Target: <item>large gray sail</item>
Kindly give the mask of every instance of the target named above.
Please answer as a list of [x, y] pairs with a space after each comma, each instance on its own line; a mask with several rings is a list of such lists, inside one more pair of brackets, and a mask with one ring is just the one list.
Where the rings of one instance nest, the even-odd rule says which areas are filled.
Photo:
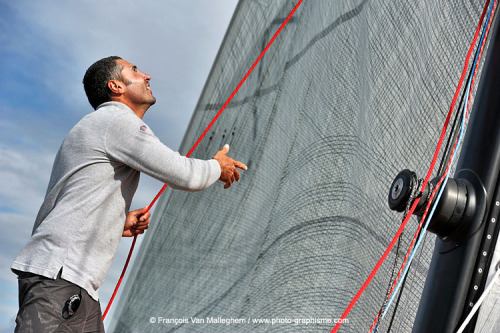
[[[339, 318], [390, 242], [401, 222], [401, 215], [387, 208], [387, 191], [394, 177], [404, 167], [425, 174], [429, 166], [483, 7], [471, 1], [317, 1], [304, 2], [192, 156], [208, 159], [226, 142], [231, 146], [229, 154], [249, 166], [239, 182], [226, 191], [219, 185], [199, 193], [188, 193], [167, 189], [160, 200], [151, 228], [147, 233], [110, 327], [113, 332], [329, 332], [335, 325], [326, 320]], [[296, 1], [242, 1], [238, 5], [180, 149], [185, 155], [218, 111], [293, 7]], [[434, 236], [429, 235], [413, 263], [398, 306], [380, 324], [378, 331], [411, 332], [434, 246]], [[395, 264], [399, 267], [402, 258], [394, 250], [353, 309], [340, 332], [367, 332], [384, 300]], [[412, 218], [400, 241], [401, 252], [407, 249], [417, 228], [417, 220]]]

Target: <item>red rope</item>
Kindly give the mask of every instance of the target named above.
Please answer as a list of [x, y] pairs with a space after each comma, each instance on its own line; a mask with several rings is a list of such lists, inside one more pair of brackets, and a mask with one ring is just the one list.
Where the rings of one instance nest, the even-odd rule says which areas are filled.
[[135, 235], [130, 249], [123, 269], [120, 277], [115, 288], [111, 298], [107, 306], [103, 315], [103, 320], [104, 320], [113, 302], [126, 271], [137, 239], [137, 235]]
[[[298, 8], [303, 0], [299, 0], [287, 17], [273, 36], [259, 56], [256, 60], [227, 100], [198, 139], [186, 156], [189, 157], [205, 136], [238, 91], [259, 62], [273, 43]], [[103, 320], [104, 320], [112, 304], [126, 271], [137, 239], [137, 235], [135, 235], [127, 258], [119, 280], [115, 288], [111, 298], [103, 315]], [[164, 184], [161, 189], [154, 198], [148, 207], [145, 213], [149, 211], [166, 188], [168, 184]]]
[[[396, 286], [401, 274], [404, 269], [407, 260], [411, 252], [425, 220], [427, 216], [430, 206], [437, 192], [445, 178], [449, 170], [458, 142], [458, 137], [455, 141], [452, 151], [452, 153], [448, 161], [446, 170], [435, 187], [432, 193], [423, 215], [422, 216], [419, 225], [417, 229], [407, 252], [405, 256], [402, 264], [399, 270], [396, 278], [389, 292], [389, 298]], [[481, 44], [476, 66], [474, 70], [470, 88], [472, 92], [474, 85], [474, 80], [476, 76], [482, 54], [491, 25], [497, 2], [497, 0], [495, 0], [489, 20], [487, 25], [485, 35], [482, 44]], [[371, 327], [369, 332], [371, 332], [378, 320], [381, 312], [379, 311]], [[469, 104], [465, 109], [465, 117], [467, 118], [469, 108]], [[467, 101], [465, 102], [469, 103], [472, 95], [472, 93], [470, 93]], [[486, 4], [485, 10], [488, 6]], [[483, 20], [481, 18], [480, 22]]]
[[[447, 117], [443, 126], [439, 140], [432, 161], [425, 179], [422, 185], [421, 192], [423, 192], [429, 180], [435, 166], [444, 138], [452, 114], [468, 68], [468, 64], [479, 34], [486, 11], [490, 1], [487, 0], [484, 8], [472, 42], [466, 57], [463, 71], [453, 98]], [[368, 277], [349, 304], [331, 333], [336, 333], [352, 309], [355, 304], [359, 299], [361, 295], [366, 289], [394, 246], [414, 211], [420, 199], [418, 197], [414, 202], [396, 234]]]

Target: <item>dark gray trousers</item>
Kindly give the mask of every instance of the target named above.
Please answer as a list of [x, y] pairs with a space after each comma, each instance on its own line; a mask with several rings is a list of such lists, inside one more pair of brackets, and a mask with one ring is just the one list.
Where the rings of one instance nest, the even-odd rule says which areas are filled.
[[[103, 333], [104, 329], [101, 311], [99, 302], [91, 298], [86, 291], [78, 286], [60, 278], [52, 279], [41, 276], [28, 273], [19, 272], [18, 282], [19, 286], [19, 309], [16, 320], [16, 333], [35, 332], [33, 333], [46, 332], [98, 332]], [[68, 302], [71, 298], [72, 302], [70, 307]]]

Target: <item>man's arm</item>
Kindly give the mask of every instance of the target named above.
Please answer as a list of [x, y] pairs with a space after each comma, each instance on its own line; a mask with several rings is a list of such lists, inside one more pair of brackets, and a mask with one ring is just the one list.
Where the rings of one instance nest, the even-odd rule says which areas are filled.
[[[219, 179], [225, 183], [224, 189], [226, 189], [230, 187], [234, 181], [239, 181], [239, 173], [237, 169], [248, 170], [246, 165], [227, 156], [226, 155], [229, 150], [229, 146], [227, 143], [221, 150], [217, 152], [213, 158], [220, 164], [221, 170], [221, 175]], [[122, 236], [125, 237], [132, 237], [139, 234], [143, 234], [149, 227], [151, 212], [146, 213], [147, 207], [144, 208], [129, 212], [126, 219]]]
[[225, 182], [227, 187], [239, 177], [239, 173], [235, 172], [235, 168], [245, 169], [244, 165], [225, 156], [228, 148], [224, 148], [217, 154], [217, 159], [205, 160], [185, 157], [165, 146], [144, 123], [134, 115], [121, 113], [115, 117], [106, 130], [105, 142], [105, 153], [114, 160], [125, 164], [135, 169], [167, 184], [173, 188], [188, 191], [200, 191], [210, 186], [219, 179]]

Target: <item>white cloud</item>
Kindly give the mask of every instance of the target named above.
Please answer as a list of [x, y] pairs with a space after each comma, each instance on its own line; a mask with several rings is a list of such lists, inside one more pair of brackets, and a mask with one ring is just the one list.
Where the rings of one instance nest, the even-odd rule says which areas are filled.
[[33, 215], [36, 214], [45, 194], [53, 160], [53, 156], [46, 153], [42, 153], [32, 150], [11, 150], [0, 146], [0, 154], [2, 158], [0, 161], [0, 179], [4, 180], [0, 189], [1, 207], [7, 207], [16, 212], [22, 212]]
[[[10, 264], [31, 233], [33, 222], [46, 190], [54, 157], [61, 142], [67, 132], [82, 116], [91, 111], [80, 83], [87, 67], [96, 60], [109, 55], [118, 55], [138, 65], [141, 70], [152, 75], [151, 85], [158, 102], [148, 113], [145, 118], [159, 138], [173, 149], [177, 149], [187, 126], [236, 5], [236, 0], [201, 1], [197, 0], [141, 1], [102, 1], [98, 0], [74, 2], [62, 1], [28, 1], [20, 0], [2, 3], [3, 8], [9, 7], [10, 18], [0, 12], [0, 39], [5, 57], [3, 63], [10, 67], [1, 73], [10, 73], [11, 77], [8, 83], [4, 80], [1, 84], [1, 89], [8, 88], [17, 95], [15, 101], [8, 96], [1, 97], [0, 113], [3, 119], [0, 125], [0, 197], [3, 201], [0, 211], [0, 224], [11, 228], [12, 232], [0, 233], [0, 279], [3, 290], [8, 290], [9, 297], [0, 297], [0, 331], [11, 324], [16, 311], [5, 300], [18, 293], [16, 279], [9, 269]], [[124, 240], [112, 265], [109, 275], [101, 289], [102, 307], [106, 305], [122, 268], [129, 248], [130, 240]], [[143, 175], [132, 205], [135, 209], [150, 203], [162, 184]], [[19, 106], [23, 101], [27, 105]]]
[[[37, 44], [37, 54], [44, 59], [40, 76], [49, 90], [64, 100], [65, 104], [72, 105], [79, 103], [67, 112], [87, 112], [88, 108], [80, 82], [86, 69], [95, 60], [110, 55], [118, 55], [138, 65], [140, 69], [152, 75], [152, 89], [159, 102], [150, 111], [148, 116], [156, 123], [163, 124], [175, 135], [166, 137], [178, 146], [185, 127], [178, 131], [178, 126], [168, 126], [174, 122], [188, 122], [215, 57], [235, 6], [235, 1], [223, 1], [178, 0], [165, 2], [151, 1], [131, 2], [106, 2], [99, 1], [50, 3], [18, 1], [11, 4], [23, 20], [37, 27], [40, 38], [34, 38], [28, 42]], [[155, 132], [161, 132], [162, 128], [157, 128]], [[25, 52], [33, 52], [29, 47]]]

